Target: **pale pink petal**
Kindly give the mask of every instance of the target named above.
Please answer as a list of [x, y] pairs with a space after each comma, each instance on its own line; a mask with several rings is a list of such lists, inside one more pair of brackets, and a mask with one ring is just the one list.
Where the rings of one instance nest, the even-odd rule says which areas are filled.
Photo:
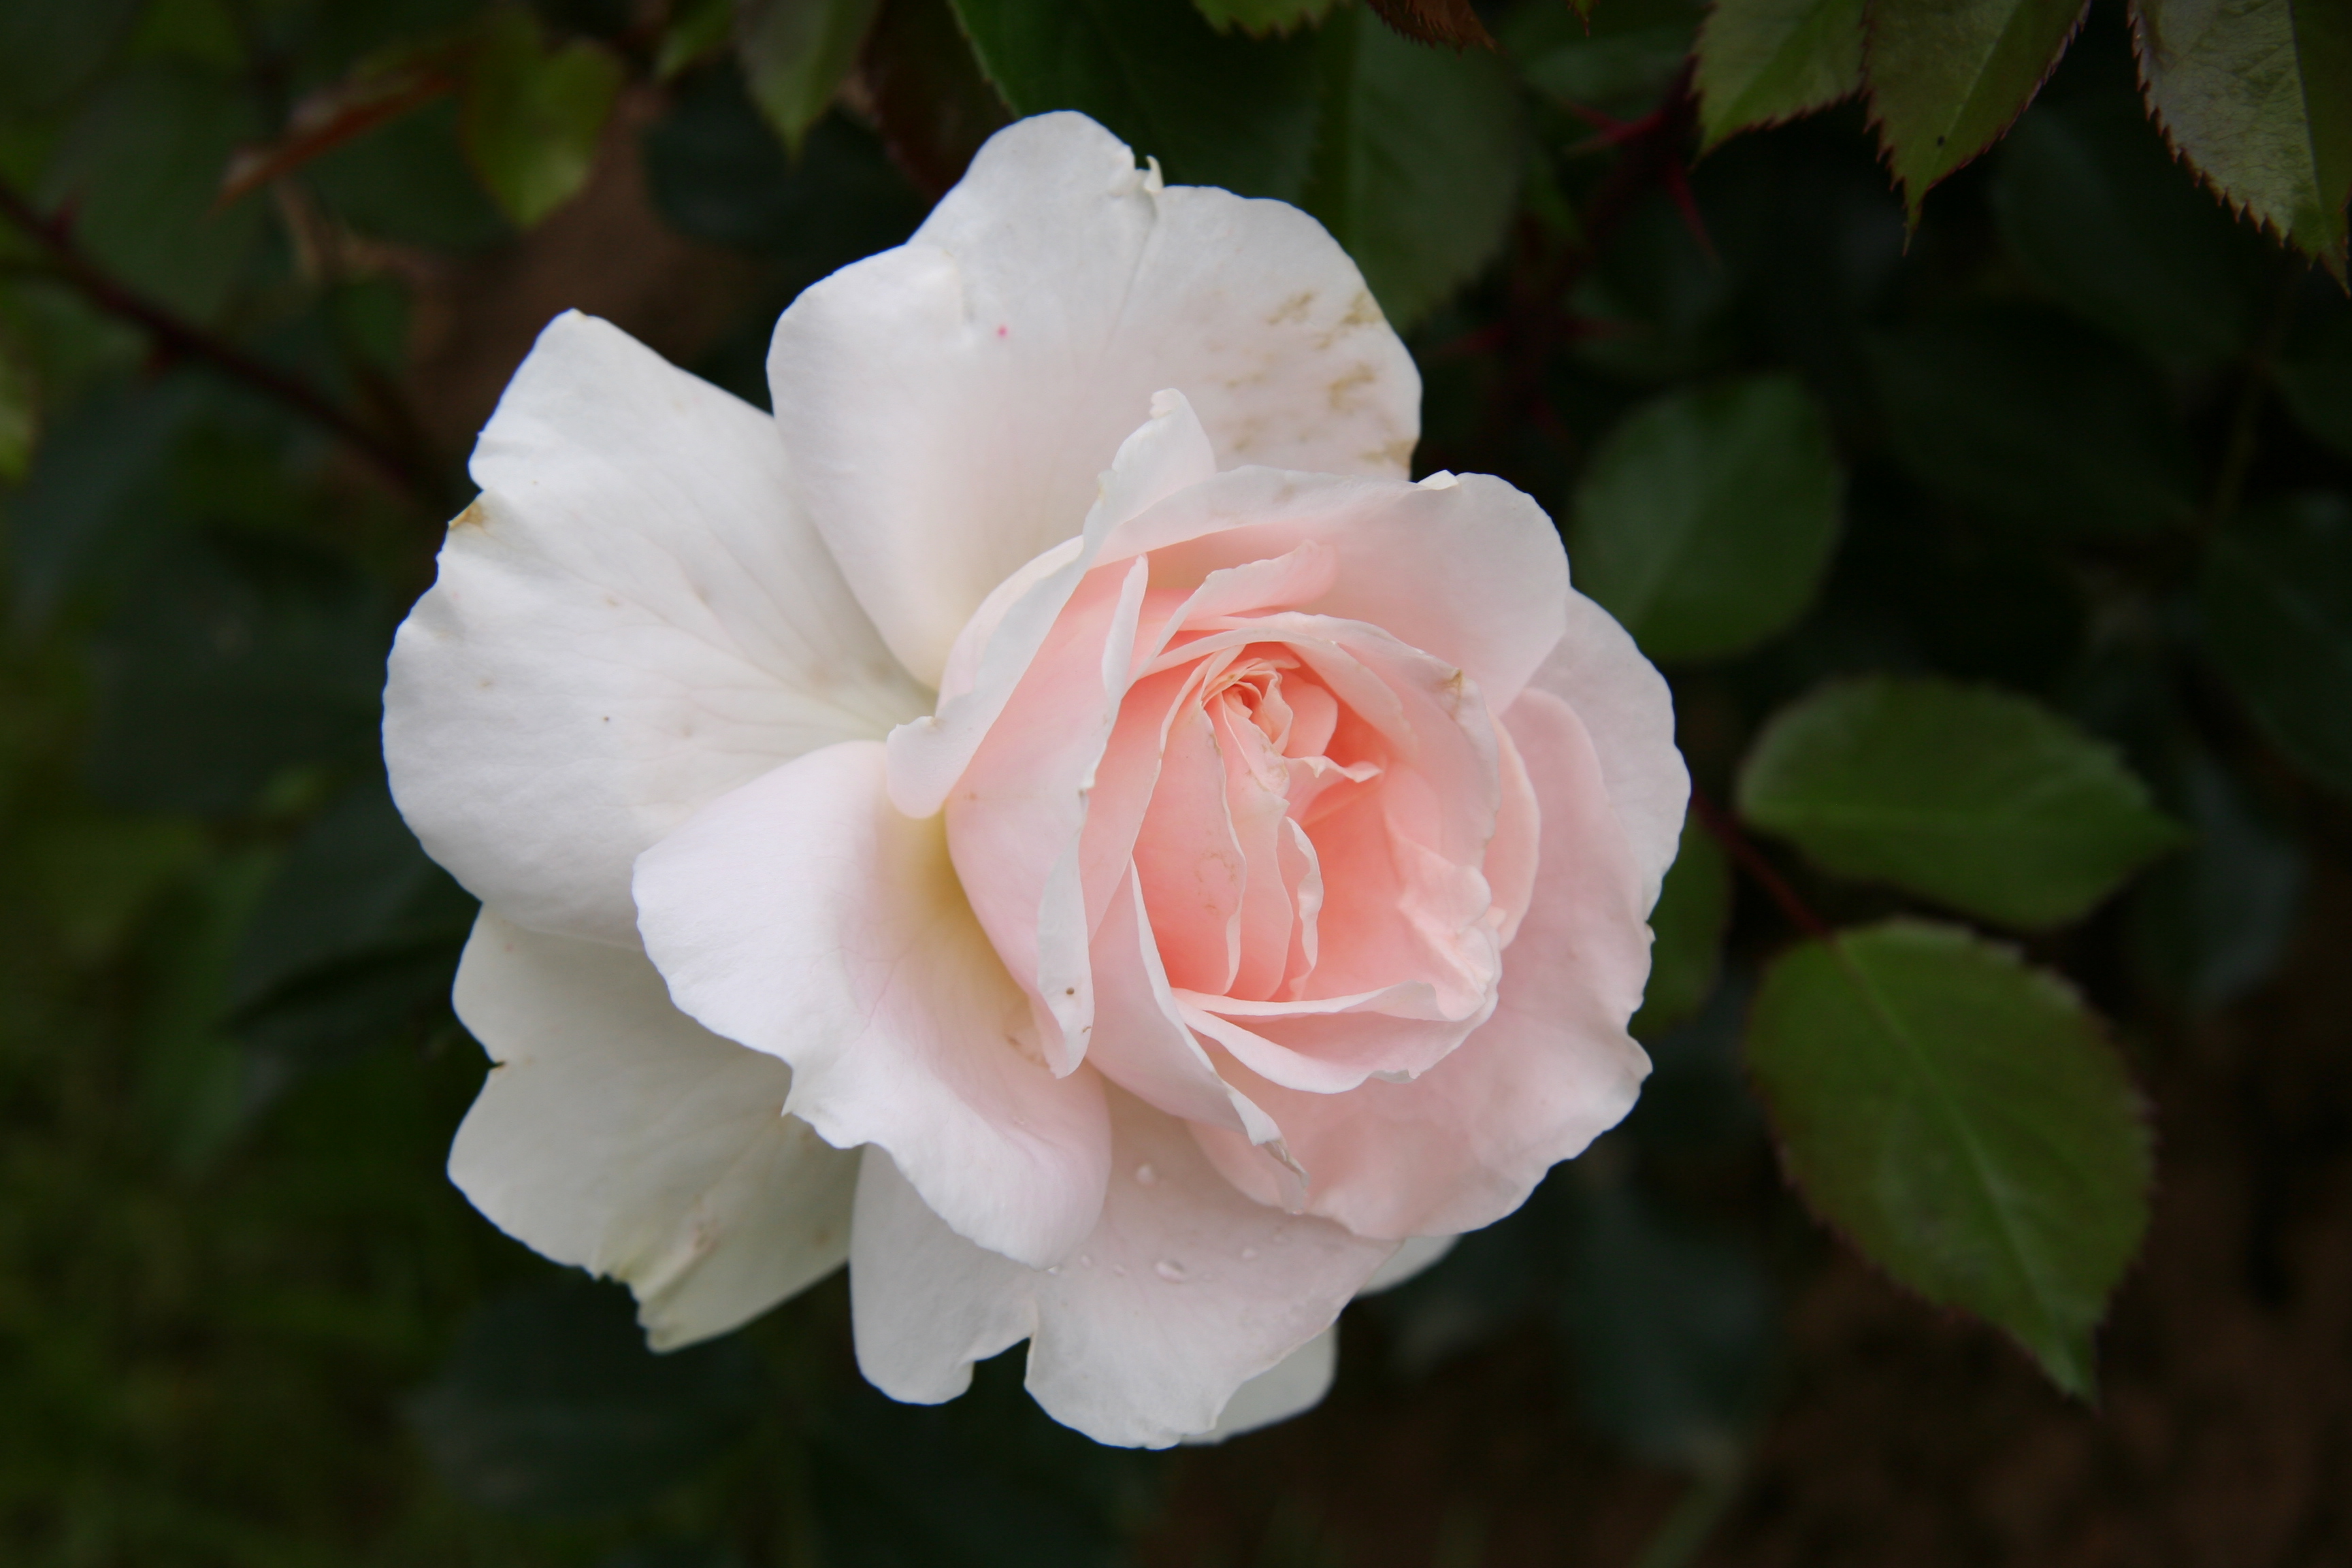
[[497, 1063], [458, 1131], [449, 1160], [450, 1177], [487, 1217], [547, 1257], [627, 1282], [655, 1349], [668, 1349], [730, 1331], [829, 1273], [846, 1259], [856, 1155], [834, 1149], [784, 1109], [793, 1077], [782, 1062], [711, 1035], [672, 1006], [658, 974], [640, 954], [529, 931], [484, 910], [467, 944], [455, 987], [456, 1011]]
[[1507, 950], [1532, 898], [1539, 863], [1540, 808], [1524, 763], [1507, 728], [1496, 726], [1501, 789], [1496, 831], [1484, 860], [1485, 878], [1491, 892], [1498, 942]]
[[1298, 613], [1373, 626], [1399, 642], [1464, 671], [1498, 710], [1507, 706], [1561, 637], [1569, 569], [1555, 525], [1533, 500], [1502, 480], [1485, 476], [1434, 476], [1420, 483], [1251, 468], [1222, 474], [1207, 484], [1177, 493], [1110, 531], [1099, 557], [1106, 562], [1150, 552], [1156, 581], [1191, 582], [1213, 570], [1283, 556], [1310, 542], [1327, 543], [1337, 552], [1337, 570], [1327, 590], [1283, 606]]
[[983, 1247], [1042, 1265], [1056, 1261], [1096, 1225], [1108, 1167], [1108, 1130], [1098, 1078], [1084, 1071], [1058, 1079], [1043, 1065], [1028, 1005], [974, 920], [947, 856], [940, 821], [906, 818], [887, 799], [881, 745], [856, 742], [814, 752], [719, 799], [640, 858], [635, 887], [646, 948], [680, 1007], [717, 1033], [790, 1062], [795, 1074], [790, 1108], [841, 1149], [871, 1142], [888, 1149], [949, 1226]]
[[1203, 188], [1163, 187], [1115, 137], [1081, 115], [1027, 118], [997, 134], [908, 245], [851, 266], [804, 291], [780, 321], [768, 362], [773, 404], [792, 457], [796, 488], [894, 651], [919, 677], [936, 682], [958, 630], [990, 591], [1024, 563], [1078, 531], [1108, 455], [1145, 415], [1153, 392], [1173, 386], [1192, 400], [1223, 465], [1258, 462], [1321, 472], [1403, 474], [1418, 428], [1419, 376], [1346, 256], [1317, 222], [1293, 207]]
[[[1649, 1062], [1624, 1027], [1640, 1001], [1648, 969], [1648, 933], [1641, 920], [1641, 870], [1615, 824], [1599, 763], [1576, 713], [1556, 697], [1530, 689], [1505, 717], [1540, 804], [1543, 859], [1529, 907], [1507, 954], [1495, 1014], [1443, 1062], [1408, 1084], [1372, 1079], [1345, 1097], [1298, 1093], [1230, 1067], [1224, 1075], [1280, 1124], [1289, 1152], [1307, 1175], [1306, 1211], [1333, 1218], [1360, 1235], [1399, 1237], [1455, 1233], [1481, 1227], [1517, 1209], [1550, 1165], [1574, 1155], [1631, 1110]], [[1213, 1127], [1196, 1132], [1224, 1174], [1263, 1202], [1284, 1202], [1296, 1177], [1259, 1149]]]
[[474, 453], [472, 473], [485, 492], [450, 528], [435, 587], [419, 601], [395, 638], [385, 696], [384, 748], [395, 799], [429, 853], [476, 895], [523, 925], [621, 944], [636, 942], [627, 883], [635, 856], [709, 801], [794, 755], [848, 738], [877, 738], [929, 705], [859, 609], [823, 543], [787, 495], [784, 451], [767, 416], [678, 369], [604, 321], [569, 312], [551, 321], [509, 385]]
[[1568, 629], [1530, 683], [1535, 689], [1556, 695], [1577, 711], [1597, 754], [1613, 813], [1633, 850], [1641, 878], [1643, 915], [1654, 907], [1664, 872], [1676, 855], [1689, 795], [1689, 776], [1675, 741], [1675, 718], [1669, 685], [1613, 617], [1588, 598], [1572, 591], [1568, 595]]
[[1087, 1063], [1148, 1104], [1179, 1118], [1227, 1127], [1257, 1144], [1275, 1141], [1279, 1131], [1261, 1110], [1221, 1081], [1207, 1054], [1185, 1025], [1144, 921], [1141, 896], [1131, 878], [1122, 883], [1095, 936], [1094, 953], [1098, 1009], [1087, 1050]]
[[1170, 721], [1157, 785], [1134, 847], [1134, 867], [1158, 948], [1176, 986], [1221, 994], [1231, 985], [1241, 954], [1241, 906], [1246, 876], [1244, 853], [1230, 819], [1224, 770], [1216, 748], [1214, 731], [1194, 695], [1184, 702]]
[[886, 1155], [870, 1151], [861, 1172], [852, 1233], [851, 1292], [859, 1367], [892, 1398], [929, 1404], [953, 1397], [969, 1384], [971, 1364], [1030, 1337], [1027, 1386], [1048, 1414], [1102, 1443], [1158, 1447], [1213, 1428], [1238, 1390], [1322, 1332], [1396, 1246], [1354, 1236], [1337, 1225], [1253, 1204], [1211, 1169], [1181, 1123], [1116, 1091], [1111, 1097], [1116, 1169], [1097, 1231], [1053, 1272], [1027, 1268], [960, 1240], [927, 1206]]

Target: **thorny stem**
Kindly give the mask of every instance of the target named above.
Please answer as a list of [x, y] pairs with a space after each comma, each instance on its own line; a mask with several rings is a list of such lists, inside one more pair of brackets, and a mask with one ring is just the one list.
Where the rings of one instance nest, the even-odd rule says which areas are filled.
[[255, 357], [140, 293], [103, 268], [75, 242], [65, 219], [44, 215], [14, 185], [0, 179], [0, 213], [47, 252], [57, 274], [98, 308], [140, 327], [162, 352], [205, 364], [298, 413], [343, 440], [398, 488], [419, 496], [431, 496], [436, 488], [426, 467], [414, 456], [367, 426], [306, 379]]
[[1810, 937], [1828, 944], [1833, 938], [1828, 923], [1811, 910], [1722, 809], [1695, 784], [1690, 795], [1690, 808], [1708, 832], [1757, 882], [1798, 928]]

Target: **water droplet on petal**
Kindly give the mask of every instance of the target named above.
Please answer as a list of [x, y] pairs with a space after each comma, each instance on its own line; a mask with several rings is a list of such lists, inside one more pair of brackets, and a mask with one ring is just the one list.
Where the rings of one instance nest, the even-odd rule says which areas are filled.
[[1139, 1185], [1149, 1187], [1156, 1185], [1160, 1178], [1154, 1167], [1148, 1162], [1138, 1166], [1135, 1173], [1135, 1179]]
[[1181, 1282], [1186, 1277], [1186, 1271], [1183, 1266], [1171, 1259], [1161, 1259], [1155, 1264], [1154, 1271], [1162, 1279], [1171, 1283]]
[[1127, 1272], [1123, 1265], [1114, 1264], [1111, 1268], [1115, 1277], [1124, 1278]]
[[1090, 1255], [1082, 1253], [1077, 1259], [1081, 1267], [1090, 1268], [1094, 1266], [1094, 1261]]
[[1258, 1249], [1254, 1247], [1248, 1247], [1242, 1249], [1240, 1256], [1243, 1260], [1247, 1261], [1255, 1260], [1258, 1256]]

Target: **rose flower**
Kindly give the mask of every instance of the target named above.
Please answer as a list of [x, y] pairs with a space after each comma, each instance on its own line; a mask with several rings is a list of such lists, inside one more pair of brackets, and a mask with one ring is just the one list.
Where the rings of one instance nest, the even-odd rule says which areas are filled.
[[1625, 1031], [1648, 973], [1647, 914], [1675, 845], [1687, 791], [1664, 684], [1612, 619], [1572, 591], [1556, 528], [1528, 497], [1490, 477], [1408, 479], [1420, 384], [1354, 267], [1319, 225], [1288, 205], [1163, 183], [1092, 121], [1062, 113], [1002, 132], [910, 241], [811, 287], [779, 321], [769, 363], [773, 417], [682, 373], [604, 322], [559, 317], [516, 374], [472, 458], [481, 495], [457, 520], [391, 656], [384, 739], [396, 801], [424, 844], [484, 905], [457, 979], [456, 1008], [498, 1064], [455, 1141], [452, 1178], [492, 1221], [551, 1258], [625, 1280], [656, 1348], [727, 1331], [848, 1261], [858, 1363], [886, 1394], [924, 1403], [956, 1395], [976, 1361], [1028, 1340], [1028, 1387], [1051, 1415], [1107, 1443], [1153, 1446], [1281, 1417], [1320, 1397], [1341, 1308], [1517, 1206], [1545, 1173], [1625, 1114], [1649, 1064]]

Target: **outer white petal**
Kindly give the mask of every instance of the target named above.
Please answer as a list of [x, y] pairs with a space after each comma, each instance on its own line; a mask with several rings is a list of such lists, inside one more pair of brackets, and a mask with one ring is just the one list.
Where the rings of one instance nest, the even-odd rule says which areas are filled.
[[861, 1170], [853, 1231], [851, 1295], [859, 1364], [870, 1382], [896, 1399], [936, 1404], [968, 1386], [971, 1364], [1029, 1337], [1028, 1389], [1053, 1417], [1106, 1444], [1159, 1447], [1214, 1428], [1238, 1391], [1324, 1331], [1396, 1244], [1365, 1240], [1331, 1223], [1255, 1205], [1213, 1172], [1179, 1121], [1114, 1092], [1117, 1168], [1097, 1231], [1056, 1271], [1032, 1270], [961, 1241], [930, 1210], [884, 1154], [870, 1151]]
[[792, 505], [775, 425], [758, 410], [674, 367], [606, 322], [568, 312], [551, 323], [509, 387], [476, 450], [471, 470], [485, 492], [450, 528], [436, 586], [417, 604], [395, 639], [385, 699], [384, 744], [395, 799], [429, 852], [488, 904], [531, 927], [630, 945], [636, 940], [627, 883], [635, 855], [709, 800], [792, 757], [845, 738], [876, 737], [929, 704], [883, 647], [815, 533]]
[[790, 1108], [838, 1148], [881, 1144], [954, 1232], [986, 1248], [1042, 1266], [1060, 1261], [1096, 1225], [1109, 1169], [1109, 1131], [1099, 1076], [1084, 1070], [1058, 1079], [1041, 1064], [1029, 1006], [974, 919], [947, 856], [941, 821], [904, 817], [886, 797], [881, 743], [859, 741], [809, 754], [719, 799], [640, 858], [635, 887], [646, 943], [679, 1007], [716, 1032], [791, 1063], [795, 1074]]
[[1643, 887], [1642, 910], [1645, 914], [1655, 903], [1664, 874], [1675, 857], [1691, 789], [1687, 769], [1675, 743], [1675, 719], [1670, 687], [1621, 625], [1591, 600], [1571, 589], [1568, 596], [1568, 630], [1528, 685], [1562, 699], [1577, 712], [1599, 760], [1610, 804], [1634, 854]]
[[1244, 1384], [1228, 1402], [1213, 1429], [1183, 1439], [1186, 1444], [1211, 1445], [1280, 1422], [1311, 1408], [1322, 1399], [1334, 1380], [1338, 1352], [1338, 1327], [1336, 1323], [1292, 1352], [1274, 1367]]
[[454, 999], [459, 1016], [497, 1063], [458, 1132], [449, 1163], [452, 1180], [493, 1223], [549, 1257], [628, 1282], [655, 1349], [669, 1349], [730, 1330], [832, 1271], [846, 1258], [856, 1156], [829, 1147], [804, 1123], [782, 1112], [792, 1076], [780, 1062], [710, 1035], [670, 1005], [660, 978], [643, 958], [601, 945], [531, 932], [486, 910], [478, 920], [460, 965]]
[[1163, 187], [1115, 137], [1085, 117], [1063, 112], [1026, 120], [998, 132], [907, 246], [853, 265], [803, 293], [779, 323], [769, 362], [772, 393], [800, 495], [892, 649], [920, 678], [936, 684], [957, 631], [994, 586], [1032, 557], [1078, 531], [1107, 460], [1162, 387], [1181, 390], [1199, 412], [1223, 466], [1255, 463], [1310, 471], [1402, 476], [1418, 432], [1419, 378], [1345, 253], [1312, 218], [1287, 205], [1205, 188]]
[[1374, 1294], [1402, 1285], [1433, 1266], [1450, 1252], [1459, 1239], [1458, 1235], [1409, 1237], [1391, 1257], [1362, 1287], [1359, 1295]]

